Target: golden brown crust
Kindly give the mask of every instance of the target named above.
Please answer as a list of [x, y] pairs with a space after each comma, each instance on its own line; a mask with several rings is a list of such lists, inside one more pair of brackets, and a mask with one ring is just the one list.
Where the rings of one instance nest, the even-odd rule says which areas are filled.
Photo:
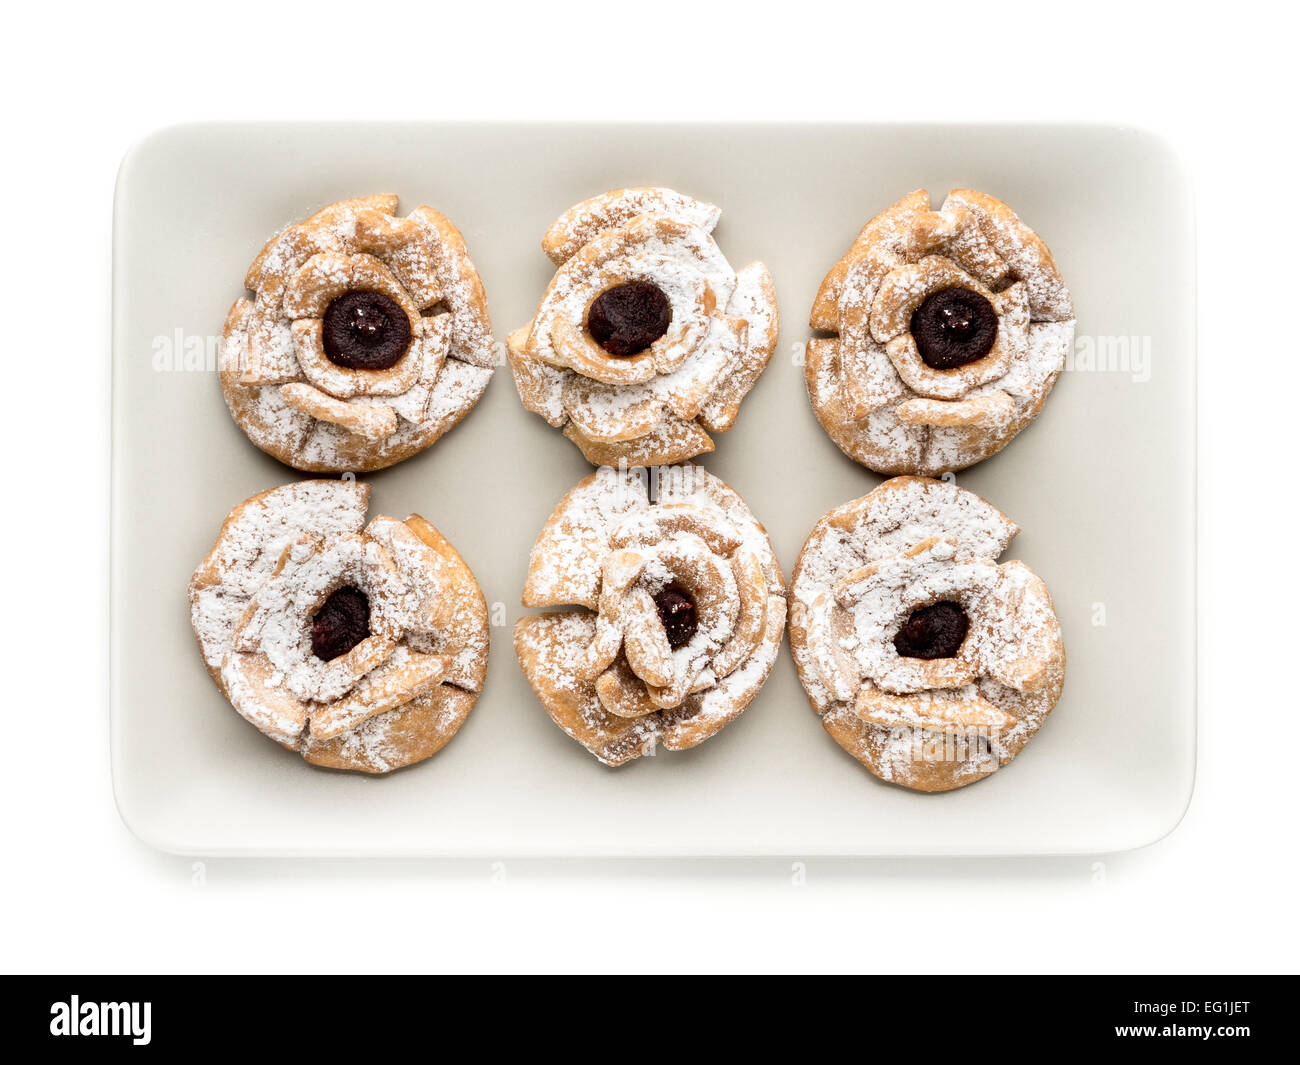
[[[521, 619], [515, 629], [516, 654], [535, 693], [555, 723], [607, 765], [619, 765], [654, 750], [657, 742], [674, 751], [698, 745], [743, 713], [765, 681], [778, 652], [787, 617], [783, 580], [765, 532], [733, 490], [698, 466], [662, 468], [655, 503], [635, 473], [604, 470], [577, 484], [554, 510], [531, 553], [523, 600], [529, 607], [582, 606]], [[690, 598], [696, 623], [684, 642], [671, 647], [653, 597], [669, 585]]]
[[632, 440], [622, 441], [602, 441], [589, 438], [572, 421], [563, 428], [564, 435], [578, 447], [589, 462], [596, 466], [616, 466], [620, 464], [636, 467], [647, 467], [675, 464], [714, 450], [713, 440], [696, 423], [666, 416], [651, 431]]
[[[320, 767], [380, 774], [425, 760], [443, 748], [465, 722], [477, 699], [477, 694], [446, 684], [440, 684], [410, 703], [379, 717], [368, 719], [351, 732], [328, 739], [321, 739], [308, 735], [300, 744], [300, 752], [306, 761]], [[381, 758], [375, 758], [375, 749], [385, 751]]]
[[[1003, 767], [1019, 753], [1057, 703], [1064, 684], [1065, 653], [1047, 586], [1021, 562], [995, 563], [1018, 529], [1011, 520], [974, 494], [946, 482], [898, 476], [865, 496], [833, 509], [820, 519], [801, 551], [791, 579], [790, 642], [798, 673], [812, 707], [834, 740], [880, 778], [919, 791], [940, 791], [965, 786]], [[955, 656], [928, 660], [901, 657], [891, 639], [913, 609], [938, 601], [957, 602], [969, 617], [970, 629]]]
[[449, 566], [444, 579], [445, 595], [448, 600], [461, 605], [461, 609], [443, 621], [449, 646], [476, 646], [481, 642], [483, 652], [465, 656], [464, 665], [448, 679], [470, 692], [480, 692], [486, 679], [490, 627], [487, 605], [481, 589], [470, 567], [447, 539], [429, 521], [417, 514], [410, 514], [404, 522], [419, 539], [438, 554]]
[[[333, 204], [271, 239], [255, 259], [244, 280], [251, 296], [237, 299], [224, 323], [220, 376], [223, 393], [233, 417], [257, 446], [295, 469], [316, 472], [369, 471], [389, 466], [428, 447], [470, 411], [488, 384], [496, 358], [485, 294], [460, 232], [441, 213], [422, 206], [404, 218], [396, 217], [396, 196], [372, 196]], [[324, 353], [320, 321], [328, 304], [344, 291], [379, 291], [402, 306], [410, 320], [413, 338], [407, 353], [388, 370], [347, 370], [332, 363]]]
[[522, 617], [516, 624], [514, 632], [515, 650], [526, 677], [549, 716], [568, 735], [582, 745], [604, 764], [614, 768], [653, 750], [657, 734], [645, 718], [621, 718], [606, 711], [596, 693], [596, 681], [569, 684], [555, 683], [547, 671], [548, 663], [576, 657], [594, 635], [595, 617], [574, 610]]
[[[665, 188], [616, 189], [570, 208], [548, 231], [542, 247], [559, 267], [529, 324], [511, 334], [508, 344], [510, 366], [523, 405], [563, 431], [593, 464], [672, 464], [713, 449], [708, 431], [725, 432], [734, 424], [742, 401], [772, 357], [779, 325], [774, 285], [762, 262], [734, 271], [710, 236], [720, 210]], [[586, 328], [590, 305], [606, 290], [632, 282], [651, 282], [666, 296], [672, 311], [668, 331], [639, 353], [618, 357], [603, 350]]]
[[[1001, 200], [971, 190], [954, 189], [938, 210], [931, 210], [925, 190], [913, 192], [869, 221], [844, 257], [827, 274], [812, 305], [810, 326], [826, 334], [809, 341], [804, 377], [816, 416], [838, 447], [855, 460], [879, 473], [935, 475], [963, 468], [996, 453], [1038, 416], [1074, 341], [1074, 312], [1068, 293], [1047, 247]], [[921, 360], [909, 330], [911, 312], [930, 294], [951, 287], [971, 289], [986, 299], [999, 319], [994, 348], [983, 357], [953, 370], [932, 369]]]
[[[206, 669], [233, 707], [267, 736], [316, 765], [382, 774], [427, 758], [445, 744], [465, 720], [484, 682], [488, 649], [488, 617], [481, 591], [466, 563], [433, 526], [416, 514], [402, 522], [380, 515], [364, 523], [370, 487], [354, 481], [304, 481], [259, 493], [234, 508], [223, 524], [213, 548], [196, 569], [190, 585], [191, 617]], [[361, 588], [369, 601], [370, 635], [345, 654], [325, 662], [310, 653], [311, 618], [331, 591], [346, 584]]]
[[713, 231], [721, 212], [717, 206], [692, 199], [670, 189], [658, 187], [632, 187], [611, 190], [583, 201], [566, 210], [548, 229], [542, 240], [543, 251], [558, 266], [566, 262], [585, 244], [603, 231], [613, 228], [642, 214], [655, 213], [679, 218], [708, 232]]

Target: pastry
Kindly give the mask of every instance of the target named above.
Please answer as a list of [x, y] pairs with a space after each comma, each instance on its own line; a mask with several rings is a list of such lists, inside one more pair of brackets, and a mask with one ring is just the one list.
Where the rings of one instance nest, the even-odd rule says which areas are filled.
[[735, 272], [710, 235], [721, 210], [663, 187], [614, 190], [569, 208], [547, 231], [542, 247], [558, 268], [530, 323], [508, 337], [509, 361], [523, 405], [563, 431], [593, 465], [669, 465], [714, 449], [709, 432], [725, 432], [735, 424], [741, 402], [771, 358], [777, 340], [778, 318], [773, 282], [760, 261]]
[[778, 653], [787, 614], [783, 578], [764, 529], [731, 487], [698, 466], [687, 464], [653, 471], [604, 468], [574, 486], [552, 513], [531, 552], [523, 598], [524, 606], [570, 608], [521, 618], [515, 628], [515, 649], [530, 684], [556, 724], [606, 765], [616, 766], [653, 751], [658, 741], [671, 751], [694, 747], [742, 714], [764, 682]]
[[318, 766], [382, 774], [422, 760], [441, 749], [464, 723], [483, 685], [488, 653], [487, 610], [469, 566], [431, 524], [415, 514], [402, 521], [379, 515], [365, 522], [370, 486], [353, 480], [307, 480], [263, 492], [239, 504], [228, 516], [211, 551], [195, 571], [189, 587], [192, 623], [207, 670], [235, 709], [268, 737]]
[[998, 452], [1038, 415], [1073, 345], [1075, 325], [1073, 303], [1046, 245], [1007, 205], [981, 192], [956, 188], [935, 212], [924, 189], [912, 193], [868, 222], [849, 251], [825, 277], [814, 303], [809, 324], [828, 335], [810, 340], [805, 361], [806, 382], [815, 414], [836, 444], [854, 460], [882, 474], [937, 474], [967, 467]]
[[430, 207], [418, 207], [404, 218], [396, 216], [397, 196], [379, 195], [335, 203], [273, 237], [253, 262], [243, 283], [252, 296], [237, 299], [224, 324], [220, 375], [225, 398], [235, 420], [257, 446], [293, 468], [317, 472], [371, 471], [389, 466], [428, 447], [470, 411], [490, 381], [496, 356], [484, 290], [460, 233], [450, 221]]
[[995, 563], [1019, 530], [1012, 521], [980, 497], [944, 481], [899, 476], [821, 518], [801, 551], [792, 577], [790, 640], [798, 672], [811, 704], [833, 739], [881, 779], [920, 791], [942, 791], [964, 786], [992, 773], [1016, 756], [1054, 708], [1064, 684], [1064, 647], [1051, 599], [1044, 582], [1021, 562]]

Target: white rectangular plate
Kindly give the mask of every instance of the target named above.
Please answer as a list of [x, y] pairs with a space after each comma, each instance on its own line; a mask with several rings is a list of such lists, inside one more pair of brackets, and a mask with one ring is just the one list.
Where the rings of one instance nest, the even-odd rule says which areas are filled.
[[[132, 150], [120, 171], [115, 215], [113, 363], [112, 749], [117, 802], [129, 827], [155, 846], [184, 854], [597, 855], [1021, 854], [1114, 851], [1153, 842], [1176, 825], [1190, 797], [1194, 767], [1194, 270], [1190, 193], [1177, 159], [1156, 139], [1113, 127], [316, 125], [192, 125], [161, 131]], [[214, 372], [158, 371], [154, 353], [216, 335], [252, 258], [272, 232], [337, 198], [396, 191], [405, 210], [428, 202], [461, 227], [486, 285], [498, 339], [528, 320], [553, 270], [538, 245], [546, 226], [570, 204], [611, 187], [663, 183], [723, 206], [717, 239], [733, 265], [764, 259], [775, 278], [784, 323], [777, 355], [705, 466], [735, 486], [768, 528], [786, 576], [818, 516], [880, 482], [840, 454], [808, 407], [797, 351], [819, 281], [871, 215], [915, 188], [979, 187], [1007, 201], [1050, 243], [1078, 306], [1079, 332], [1105, 354], [1150, 352], [1148, 367], [1089, 368], [1087, 352], [1059, 381], [1040, 418], [1001, 454], [957, 478], [1009, 514], [1023, 530], [1006, 557], [1025, 559], [1048, 583], [1060, 614], [1069, 657], [1065, 693], [1052, 717], [1014, 763], [980, 784], [942, 795], [916, 794], [879, 782], [830, 741], [805, 700], [787, 650], [746, 714], [700, 748], [607, 770], [552, 725], [523, 678], [510, 643], [530, 546], [556, 501], [590, 469], [574, 447], [521, 406], [504, 367], [466, 421], [426, 453], [373, 476], [372, 513], [423, 513], [463, 552], [498, 613], [486, 690], [460, 734], [433, 760], [382, 779], [317, 770], [265, 740], [231, 710], [204, 672], [189, 626], [185, 584], [233, 504], [297, 476], [253, 447], [228, 416]]]

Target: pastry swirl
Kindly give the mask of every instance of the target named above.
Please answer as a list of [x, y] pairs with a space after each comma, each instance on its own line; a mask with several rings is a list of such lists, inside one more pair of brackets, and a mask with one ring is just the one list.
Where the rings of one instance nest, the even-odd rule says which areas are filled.
[[822, 283], [809, 318], [812, 327], [830, 335], [810, 340], [805, 365], [806, 386], [817, 417], [834, 442], [854, 460], [882, 474], [937, 474], [964, 468], [995, 454], [1038, 415], [1073, 345], [1075, 325], [1073, 303], [1046, 245], [1008, 206], [987, 194], [955, 188], [938, 210], [931, 210], [926, 191], [916, 191], [873, 218]]
[[556, 507], [531, 552], [523, 603], [530, 607], [566, 606], [570, 609], [523, 617], [515, 627], [515, 647], [527, 678], [554, 722], [606, 765], [616, 766], [653, 751], [657, 742], [674, 751], [702, 743], [743, 712], [765, 680], [778, 653], [786, 616], [783, 578], [765, 532], [734, 490], [701, 468], [690, 464], [659, 471], [659, 492], [652, 504], [639, 471], [603, 469], [580, 482]]
[[459, 231], [445, 216], [426, 206], [398, 218], [396, 196], [379, 195], [335, 203], [272, 238], [253, 262], [243, 283], [251, 295], [237, 299], [225, 321], [220, 372], [223, 390], [232, 415], [255, 444], [292, 468], [317, 472], [371, 471], [389, 466], [430, 446], [474, 407], [493, 373], [495, 349], [483, 287]]
[[267, 736], [316, 765], [381, 774], [430, 757], [451, 739], [472, 709], [485, 677], [488, 643], [487, 610], [470, 568], [434, 527], [416, 514], [403, 521], [380, 515], [365, 523], [370, 487], [357, 481], [302, 481], [255, 495], [232, 510], [208, 556], [196, 570], [189, 588], [192, 621], [206, 668], [237, 712]]
[[509, 336], [507, 351], [523, 406], [562, 430], [594, 465], [655, 465], [675, 463], [714, 449], [709, 432], [725, 432], [734, 425], [742, 401], [769, 362], [777, 340], [778, 320], [774, 286], [765, 265], [755, 262], [736, 273], [710, 235], [721, 209], [663, 188], [618, 189], [571, 207], [547, 232], [542, 247], [558, 268], [530, 323]]
[[818, 522], [802, 550], [791, 581], [790, 645], [808, 698], [832, 738], [880, 778], [915, 790], [940, 791], [963, 786], [995, 772], [1018, 754], [1056, 704], [1064, 684], [1064, 647], [1051, 599], [1042, 580], [1021, 562], [995, 563], [1018, 531], [1013, 522], [975, 494], [942, 481], [898, 476], [865, 496], [831, 511]]

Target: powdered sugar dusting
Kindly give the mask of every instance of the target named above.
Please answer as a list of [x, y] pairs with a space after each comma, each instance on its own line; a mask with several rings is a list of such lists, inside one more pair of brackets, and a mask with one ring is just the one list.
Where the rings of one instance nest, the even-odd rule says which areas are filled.
[[[592, 463], [672, 463], [712, 449], [706, 430], [726, 431], [734, 421], [740, 403], [770, 359], [775, 343], [776, 302], [769, 275], [760, 263], [748, 267], [742, 282], [710, 235], [719, 211], [667, 189], [631, 189], [612, 192], [574, 207], [552, 226], [542, 244], [559, 266], [529, 325], [510, 336], [511, 367], [524, 406], [565, 430]], [[594, 299], [613, 287], [638, 282], [653, 284], [666, 297], [671, 311], [668, 331], [628, 361], [606, 354], [587, 334], [587, 314]]]
[[[573, 489], [552, 515], [532, 552], [524, 601], [529, 606], [582, 605], [589, 609], [525, 617], [516, 628], [516, 646], [530, 682], [556, 723], [606, 763], [614, 766], [645, 753], [660, 739], [672, 750], [696, 745], [741, 713], [765, 680], [779, 649], [786, 613], [783, 581], [766, 533], [737, 494], [699, 466], [687, 465], [649, 470], [601, 470]], [[651, 596], [669, 584], [688, 589], [698, 625], [682, 645], [669, 650]]]
[[[938, 211], [930, 210], [924, 192], [911, 195], [872, 219], [847, 254], [828, 275], [814, 305], [811, 324], [838, 336], [813, 342], [806, 373], [810, 399], [824, 427], [845, 453], [878, 472], [934, 475], [968, 466], [997, 452], [1036, 417], [1065, 364], [1075, 334], [1071, 299], [1045, 245], [1004, 203], [970, 190], [953, 190]], [[996, 309], [1000, 323], [992, 352], [955, 370], [936, 371], [926, 367], [905, 340], [910, 311], [929, 293], [955, 285], [982, 292]], [[899, 418], [899, 406], [919, 397], [931, 401]]]
[[[421, 207], [405, 218], [395, 218], [396, 197], [375, 197], [336, 204], [271, 240], [246, 278], [254, 297], [237, 301], [225, 323], [220, 365], [223, 390], [233, 415], [256, 445], [298, 469], [322, 471], [379, 469], [429, 446], [473, 408], [491, 375], [497, 357], [483, 290], [458, 230], [437, 212]], [[300, 328], [322, 315], [329, 296], [351, 289], [382, 291], [402, 306], [412, 318], [413, 341], [407, 354], [389, 371], [369, 371], [358, 394], [358, 376], [333, 370], [319, 348], [319, 332]], [[378, 440], [367, 439], [336, 422], [349, 405], [390, 408], [397, 416], [394, 431]], [[321, 401], [308, 410], [288, 405], [279, 388], [288, 383], [319, 390]]]
[[[790, 585], [795, 617], [791, 630], [791, 648], [808, 697], [835, 739], [884, 779], [927, 790], [944, 790], [989, 774], [1017, 754], [1055, 704], [1064, 681], [1064, 656], [1059, 627], [1045, 585], [1021, 562], [995, 563], [1017, 531], [1012, 522], [978, 496], [945, 482], [902, 476], [822, 517], [803, 548]], [[913, 610], [938, 602], [958, 603], [968, 618], [970, 628], [954, 657], [925, 659], [902, 656], [892, 641]], [[964, 729], [980, 729], [979, 741], [956, 753], [927, 751], [926, 744], [947, 743]]]
[[305, 481], [253, 497], [233, 513], [214, 549], [196, 573], [190, 589], [193, 624], [205, 662], [210, 670], [219, 669], [223, 656], [231, 644], [235, 627], [255, 593], [266, 581], [289, 545], [309, 535], [333, 538], [358, 533], [363, 527], [369, 492], [368, 486], [357, 481]]
[[[380, 773], [426, 757], [445, 743], [453, 731], [440, 731], [440, 720], [460, 725], [482, 683], [488, 642], [486, 606], [468, 568], [428, 525], [414, 517], [403, 523], [380, 515], [364, 526], [369, 487], [356, 481], [308, 481], [284, 486], [254, 497], [233, 510], [211, 552], [195, 572], [190, 588], [192, 622], [206, 666], [237, 711], [267, 735], [318, 764]], [[360, 589], [368, 604], [368, 634], [344, 654], [324, 661], [313, 652], [312, 620], [325, 598], [344, 585]], [[322, 738], [311, 735], [317, 713], [331, 718]]]

